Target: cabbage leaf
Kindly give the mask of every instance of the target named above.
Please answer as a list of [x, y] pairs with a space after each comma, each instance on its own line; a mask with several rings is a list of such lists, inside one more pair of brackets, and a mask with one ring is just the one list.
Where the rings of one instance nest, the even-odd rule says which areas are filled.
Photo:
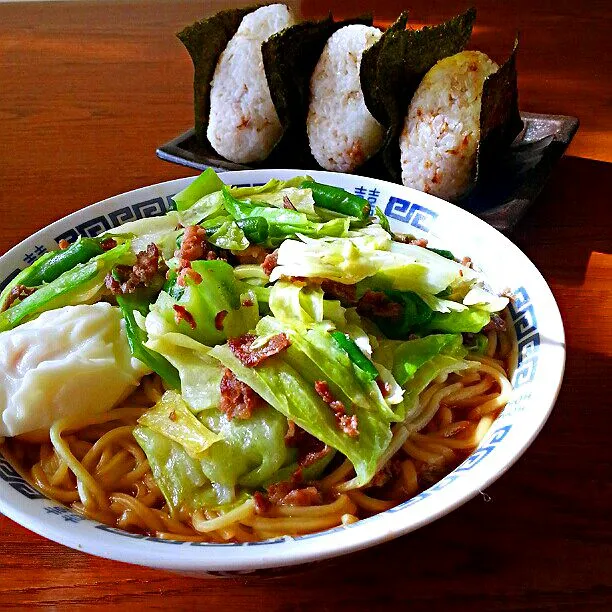
[[183, 211], [189, 209], [203, 198], [213, 193], [221, 190], [224, 184], [211, 167], [207, 169], [203, 172], [185, 188], [181, 191], [173, 196], [178, 211]]
[[175, 510], [185, 504], [193, 509], [203, 505], [208, 507], [218, 504], [217, 496], [203, 472], [199, 461], [190, 457], [185, 450], [183, 446], [163, 435], [147, 427], [139, 425], [134, 429], [133, 435], [147, 457], [155, 480], [171, 509]]
[[149, 334], [149, 339], [146, 346], [166, 358], [177, 370], [180, 378], [182, 398], [195, 413], [219, 406], [221, 401], [220, 384], [223, 373], [223, 369], [217, 360], [209, 356], [210, 348], [183, 334], [172, 332], [162, 332], [154, 333], [159, 329], [152, 325], [155, 317], [148, 315], [147, 319]]
[[[237, 280], [230, 265], [220, 260], [207, 261], [200, 260], [192, 262], [191, 268], [203, 278], [198, 284], [189, 276], [185, 277], [185, 289], [177, 298], [164, 291], [160, 293], [155, 304], [151, 305], [151, 311], [159, 315], [166, 321], [167, 331], [176, 331], [191, 337], [208, 346], [224, 342], [227, 338], [239, 336], [254, 328], [259, 318], [259, 310], [256, 296], [247, 284]], [[175, 305], [185, 309], [193, 317], [194, 327], [184, 318], [177, 322]]]
[[211, 481], [226, 493], [221, 503], [226, 503], [232, 499], [235, 494], [234, 486], [238, 485], [250, 488], [255, 488], [272, 479], [282, 466], [293, 461], [295, 456], [295, 450], [287, 447], [284, 440], [288, 425], [285, 417], [267, 405], [257, 407], [249, 418], [245, 420], [235, 418], [231, 420], [217, 408], [201, 412], [197, 416], [207, 428], [218, 433], [223, 440], [212, 445], [201, 459], [201, 466], [204, 473]]
[[312, 435], [345, 455], [354, 465], [359, 486], [368, 482], [375, 474], [377, 462], [390, 442], [391, 436], [389, 422], [378, 413], [357, 406], [355, 410], [358, 420], [359, 437], [349, 437], [338, 428], [334, 414], [327, 404], [318, 396], [313, 387], [298, 371], [279, 355], [268, 359], [256, 368], [245, 367], [233, 354], [227, 345], [213, 347], [211, 354], [232, 371], [240, 379], [252, 388], [275, 409]]
[[201, 459], [204, 453], [210, 446], [219, 441], [220, 437], [202, 424], [191, 412], [179, 393], [175, 391], [167, 391], [156, 405], [144, 413], [138, 420], [139, 424], [159, 433], [182, 445], [190, 457], [197, 459]]

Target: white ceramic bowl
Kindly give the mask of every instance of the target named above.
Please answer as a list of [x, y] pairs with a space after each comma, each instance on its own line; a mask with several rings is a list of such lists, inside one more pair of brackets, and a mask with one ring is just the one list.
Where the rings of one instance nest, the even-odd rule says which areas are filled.
[[[514, 387], [513, 397], [474, 453], [444, 479], [410, 500], [392, 509], [349, 526], [295, 538], [281, 538], [260, 543], [236, 544], [206, 544], [164, 541], [125, 532], [79, 517], [66, 507], [44, 497], [24, 481], [4, 459], [0, 456], [0, 511], [15, 521], [37, 533], [67, 546], [100, 556], [131, 563], [197, 574], [249, 573], [325, 559], [368, 547], [412, 531], [444, 515], [473, 497], [505, 472], [531, 443], [544, 424], [552, 408], [562, 381], [565, 357], [564, 332], [558, 308], [549, 287], [529, 259], [507, 239], [487, 224], [462, 209], [429, 195], [380, 180], [349, 175], [312, 171], [311, 175], [321, 182], [336, 185], [363, 196], [383, 210], [395, 231], [428, 237], [431, 245], [447, 248], [460, 257], [469, 255], [497, 290], [509, 288], [516, 297], [511, 309], [518, 345], [518, 360], [512, 379]], [[54, 249], [61, 238], [72, 239], [79, 235], [94, 236], [127, 221], [162, 214], [169, 208], [170, 198], [193, 179], [185, 178], [150, 186], [115, 196], [71, 214], [31, 236], [0, 258], [0, 288], [22, 268], [46, 250]], [[256, 170], [225, 173], [222, 178], [228, 184], [240, 185], [263, 184], [271, 178], [287, 178], [304, 172], [292, 170]]]

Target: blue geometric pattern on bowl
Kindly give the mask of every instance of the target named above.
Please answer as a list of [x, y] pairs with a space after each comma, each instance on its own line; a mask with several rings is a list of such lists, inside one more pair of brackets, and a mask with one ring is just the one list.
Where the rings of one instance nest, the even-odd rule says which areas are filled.
[[[418, 503], [460, 478], [462, 474], [471, 470], [494, 451], [496, 446], [509, 434], [512, 424], [502, 424], [504, 414], [521, 409], [522, 402], [529, 397], [529, 392], [523, 391], [512, 399], [496, 422], [498, 426], [486, 435], [481, 444], [469, 457], [442, 480], [405, 502], [386, 511], [347, 526], [341, 526], [321, 532], [294, 537], [278, 538], [261, 542], [227, 543], [188, 542], [163, 539], [132, 533], [92, 521], [97, 529], [123, 537], [157, 542], [165, 544], [214, 547], [267, 545], [281, 543], [287, 539], [298, 540], [310, 539], [349, 529], [366, 522], [384, 520], [386, 513], [394, 513]], [[520, 287], [511, 291], [515, 298], [508, 305], [518, 344], [517, 366], [512, 379], [513, 389], [528, 387], [534, 378], [536, 372], [540, 342], [535, 311], [525, 287]], [[150, 199], [118, 209], [105, 215], [99, 215], [64, 232], [55, 238], [56, 244], [63, 240], [73, 243], [79, 236], [94, 237], [131, 220], [162, 215], [174, 208], [171, 196]], [[429, 233], [438, 214], [422, 205], [390, 195], [383, 212], [388, 216], [425, 233]], [[24, 480], [0, 454], [0, 478], [29, 499], [47, 499], [41, 493]], [[44, 508], [48, 515], [75, 525], [86, 519], [64, 506], [52, 502]], [[368, 199], [373, 208], [381, 194], [378, 190], [357, 186], [354, 193]], [[33, 251], [24, 253], [22, 260], [29, 265], [48, 250], [44, 245], [37, 245]], [[0, 291], [22, 270], [16, 269], [0, 282]], [[245, 183], [236, 186], [258, 186], [264, 183]]]

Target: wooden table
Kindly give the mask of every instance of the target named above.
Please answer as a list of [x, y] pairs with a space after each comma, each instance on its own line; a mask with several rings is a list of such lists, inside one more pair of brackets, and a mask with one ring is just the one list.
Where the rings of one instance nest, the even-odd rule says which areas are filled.
[[[24, 608], [39, 604], [62, 609], [73, 603], [91, 610], [127, 605], [186, 609], [197, 606], [212, 610], [448, 610], [612, 610], [612, 500], [610, 480], [612, 313], [612, 218], [609, 194], [612, 177], [611, 50], [612, 12], [607, 1], [522, 1], [514, 2], [475, 1], [480, 13], [473, 44], [500, 59], [508, 52], [517, 28], [523, 37], [519, 63], [521, 107], [525, 110], [576, 115], [582, 120], [580, 131], [538, 201], [512, 237], [544, 274], [559, 303], [567, 331], [568, 356], [565, 380], [557, 405], [546, 427], [522, 459], [483, 495], [416, 533], [303, 574], [272, 580], [197, 580], [91, 557], [45, 540], [0, 516], [0, 606]], [[0, 253], [44, 225], [86, 204], [132, 188], [190, 174], [188, 170], [156, 160], [154, 148], [192, 125], [191, 63], [173, 33], [204, 13], [201, 2], [108, 3], [100, 2], [0, 4]], [[447, 0], [411, 1], [413, 21], [427, 24], [451, 16], [472, 3]], [[379, 2], [376, 7], [379, 21], [391, 21], [402, 7], [402, 2]], [[304, 15], [322, 14], [331, 4], [319, 0], [301, 2]], [[230, 2], [206, 3], [210, 11]], [[373, 3], [357, 2], [355, 13]]]

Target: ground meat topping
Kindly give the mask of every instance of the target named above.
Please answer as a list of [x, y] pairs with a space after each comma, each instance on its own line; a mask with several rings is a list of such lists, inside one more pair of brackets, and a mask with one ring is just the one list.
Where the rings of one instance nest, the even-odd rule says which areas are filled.
[[390, 384], [384, 381], [379, 376], [376, 380], [376, 383], [380, 390], [383, 397], [384, 398], [386, 398], [390, 396], [391, 390]]
[[221, 399], [220, 410], [226, 414], [229, 420], [234, 418], [245, 420], [251, 417], [254, 411], [263, 404], [263, 400], [253, 389], [243, 382], [237, 379], [234, 373], [230, 369], [225, 369], [220, 385]]
[[308, 487], [295, 489], [286, 494], [282, 499], [277, 502], [279, 505], [300, 506], [308, 506], [319, 505], [323, 503], [321, 492], [315, 486], [310, 486]]
[[357, 415], [350, 415], [336, 414], [336, 417], [339, 428], [347, 435], [350, 437], [357, 437], [359, 436]]
[[323, 498], [321, 492], [313, 485], [301, 487], [291, 480], [272, 484], [267, 487], [268, 497], [268, 502], [274, 505], [305, 506], [319, 505], [323, 503]]
[[334, 413], [338, 428], [350, 437], [355, 437], [359, 436], [357, 415], [347, 415], [345, 405], [340, 401], [335, 399], [332, 394], [326, 381], [315, 381], [314, 389], [324, 402], [328, 404]]
[[357, 305], [357, 311], [359, 315], [370, 317], [376, 317], [394, 319], [400, 319], [403, 313], [403, 309], [402, 305], [389, 299], [383, 292], [373, 291], [367, 291], [360, 299]]
[[253, 367], [257, 366], [266, 359], [275, 355], [290, 346], [290, 342], [286, 334], [281, 333], [271, 337], [263, 346], [253, 349], [252, 345], [258, 337], [252, 334], [245, 334], [237, 338], [233, 338], [228, 340], [229, 347], [233, 354], [239, 359], [241, 363], [247, 367]]
[[100, 247], [105, 251], [111, 250], [117, 246], [117, 241], [113, 238], [109, 237], [100, 243]]
[[278, 264], [278, 249], [271, 253], [266, 256], [261, 266], [263, 270], [266, 275], [270, 276], [273, 270]]
[[506, 331], [506, 323], [504, 319], [496, 313], [492, 313], [491, 318], [488, 324], [483, 328], [482, 332], [497, 331]]
[[152, 243], [147, 246], [146, 250], [136, 254], [136, 263], [132, 266], [119, 265], [114, 268], [113, 273], [108, 274], [105, 279], [105, 285], [114, 295], [133, 293], [138, 287], [143, 286], [148, 287], [159, 274], [165, 271], [165, 264], [160, 259], [160, 254], [157, 246]]
[[175, 255], [179, 260], [187, 262], [204, 259], [207, 251], [206, 232], [204, 228], [196, 225], [192, 225], [185, 228], [181, 245]]
[[399, 242], [404, 244], [408, 244], [421, 247], [426, 248], [428, 244], [428, 240], [423, 238], [417, 238], [413, 235], [409, 234], [394, 233], [393, 236], [394, 241]]
[[387, 484], [392, 478], [400, 473], [401, 469], [401, 461], [397, 459], [392, 459], [383, 465], [383, 466], [375, 475], [368, 485], [368, 487], [381, 487]]
[[327, 298], [339, 299], [343, 306], [353, 306], [357, 303], [356, 290], [355, 285], [348, 285], [326, 279], [321, 282], [321, 287]]
[[284, 195], [283, 198], [283, 207], [286, 209], [293, 210], [297, 210], [296, 208], [288, 197], [289, 196]]
[[222, 310], [217, 313], [215, 317], [215, 327], [218, 331], [222, 331], [223, 329], [223, 322], [228, 313], [228, 311], [226, 310]]
[[272, 505], [268, 499], [262, 492], [256, 491], [253, 495], [254, 507], [255, 513], [259, 515], [265, 514], [271, 509]]
[[228, 256], [228, 252], [217, 248], [206, 241], [206, 230], [200, 226], [195, 225], [185, 227], [185, 228], [180, 248], [175, 251], [174, 255], [178, 260], [178, 267], [179, 273], [182, 269], [191, 267], [191, 262], [198, 260], [220, 260], [227, 261]]
[[22, 284], [17, 284], [10, 291], [0, 309], [0, 312], [3, 312], [7, 310], [18, 300], [22, 300], [35, 292], [37, 288], [31, 288], [26, 286]]
[[188, 278], [195, 284], [199, 284], [203, 281], [201, 275], [191, 268], [187, 267], [181, 269], [178, 276], [177, 283], [180, 287], [186, 287]]
[[289, 419], [287, 432], [284, 438], [286, 446], [296, 448], [298, 452], [297, 463], [300, 468], [308, 467], [326, 455], [331, 451], [330, 447], [310, 434]]
[[177, 325], [183, 320], [193, 329], [195, 329], [197, 325], [195, 320], [193, 316], [184, 306], [178, 305], [173, 305], [173, 309], [175, 313], [174, 318]]
[[325, 403], [330, 404], [334, 401], [334, 398], [330, 391], [328, 383], [325, 381], [315, 381], [314, 387], [318, 395], [322, 398]]

